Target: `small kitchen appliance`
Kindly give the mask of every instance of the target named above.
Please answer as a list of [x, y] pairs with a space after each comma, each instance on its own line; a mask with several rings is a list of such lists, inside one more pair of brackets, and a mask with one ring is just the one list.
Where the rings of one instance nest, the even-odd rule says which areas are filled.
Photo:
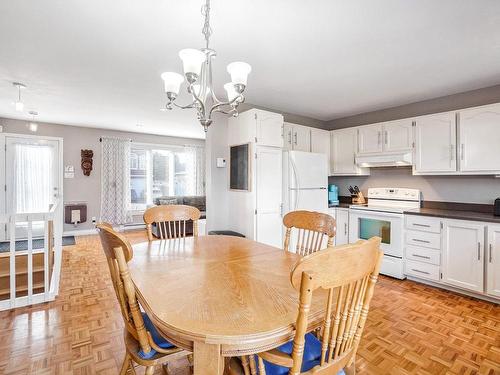
[[337, 206], [339, 205], [338, 192], [338, 186], [331, 184], [329, 184], [328, 187], [328, 197], [329, 205], [332, 206]]
[[496, 216], [500, 216], [500, 198], [498, 198], [495, 200], [494, 207], [494, 215]]

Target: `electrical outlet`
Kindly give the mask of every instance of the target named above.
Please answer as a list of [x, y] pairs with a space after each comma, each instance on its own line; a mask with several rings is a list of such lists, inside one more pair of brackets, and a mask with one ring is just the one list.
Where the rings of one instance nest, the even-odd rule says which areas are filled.
[[92, 217], [91, 220], [93, 224], [96, 224], [96, 217]]

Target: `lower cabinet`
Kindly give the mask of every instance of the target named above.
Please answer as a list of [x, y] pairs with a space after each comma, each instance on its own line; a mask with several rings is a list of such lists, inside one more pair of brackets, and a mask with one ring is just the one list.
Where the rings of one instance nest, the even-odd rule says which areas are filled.
[[337, 208], [336, 210], [336, 214], [337, 232], [335, 238], [335, 244], [336, 246], [340, 245], [349, 244], [349, 209]]
[[488, 225], [487, 232], [488, 234], [487, 238], [488, 238], [486, 261], [487, 282], [487, 286], [486, 290], [487, 294], [493, 297], [500, 297], [500, 225]]
[[485, 225], [475, 222], [456, 220], [444, 220], [443, 239], [442, 282], [453, 286], [472, 291], [484, 293], [484, 253]]
[[198, 234], [201, 235], [206, 235], [206, 219], [200, 219], [198, 222]]

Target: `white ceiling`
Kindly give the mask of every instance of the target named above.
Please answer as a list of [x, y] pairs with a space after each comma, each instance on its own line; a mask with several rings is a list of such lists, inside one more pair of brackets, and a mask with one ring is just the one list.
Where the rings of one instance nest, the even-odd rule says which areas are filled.
[[[326, 120], [488, 86], [500, 83], [500, 0], [349, 0], [272, 0], [212, 0], [212, 47], [218, 51], [214, 80], [219, 87], [229, 79], [224, 67], [233, 60], [248, 61], [253, 67], [247, 93], [247, 102], [300, 115]], [[177, 53], [181, 48], [202, 46], [200, 0], [1, 0], [0, 5], [0, 117], [28, 118], [27, 110], [39, 110], [41, 121], [202, 138], [204, 134], [193, 113], [179, 110], [165, 113], [158, 110], [165, 102], [160, 75], [164, 70], [182, 70]], [[16, 93], [11, 81], [20, 81], [28, 86], [23, 95], [27, 111], [20, 115], [13, 110]]]

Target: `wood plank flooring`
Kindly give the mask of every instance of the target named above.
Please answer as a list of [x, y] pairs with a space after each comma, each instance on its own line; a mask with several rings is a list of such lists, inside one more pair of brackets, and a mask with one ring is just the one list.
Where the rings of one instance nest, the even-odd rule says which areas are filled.
[[[357, 374], [417, 374], [421, 375], [438, 374], [500, 374], [500, 306], [411, 282], [382, 277], [376, 288], [363, 339], [357, 357]], [[78, 236], [76, 246], [64, 247], [60, 294], [56, 301], [32, 307], [0, 312], [0, 374], [117, 374], [124, 355], [122, 340], [122, 320], [108, 274], [107, 264], [101, 250], [97, 236]], [[187, 361], [182, 360], [171, 365], [170, 370], [173, 375], [190, 374]], [[145, 232], [127, 232], [128, 237], [134, 242], [146, 240]], [[156, 374], [162, 374], [158, 368]]]

